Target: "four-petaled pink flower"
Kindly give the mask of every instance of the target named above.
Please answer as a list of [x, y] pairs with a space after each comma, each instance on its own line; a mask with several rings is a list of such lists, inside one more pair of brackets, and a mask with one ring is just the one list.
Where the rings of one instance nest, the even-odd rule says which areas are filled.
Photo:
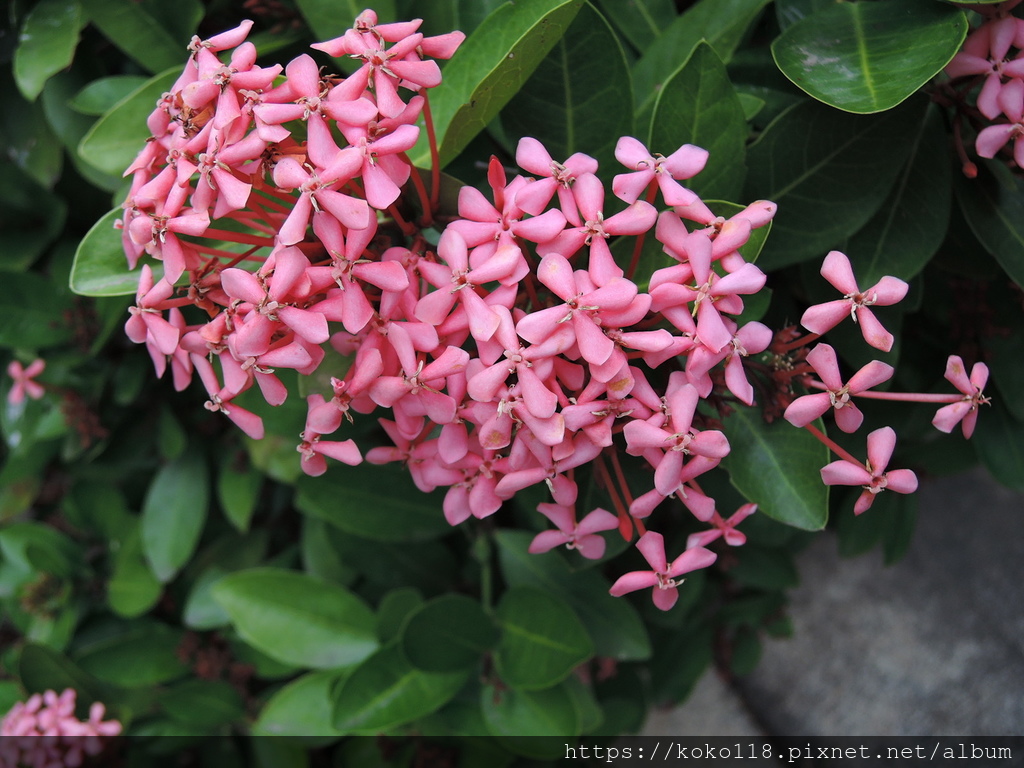
[[576, 549], [584, 558], [598, 560], [605, 554], [606, 540], [597, 533], [618, 528], [618, 518], [606, 510], [599, 508], [593, 510], [577, 523], [574, 506], [545, 503], [540, 503], [537, 509], [557, 526], [557, 530], [547, 530], [540, 533], [533, 539], [528, 551], [533, 554], [546, 552], [563, 543], [568, 549]]
[[892, 427], [884, 427], [870, 433], [867, 438], [868, 461], [862, 465], [843, 459], [831, 463], [821, 469], [822, 480], [827, 485], [863, 486], [863, 490], [854, 507], [854, 512], [858, 515], [870, 508], [876, 495], [885, 490], [906, 494], [915, 492], [918, 486], [918, 479], [913, 471], [906, 469], [885, 471], [895, 446], [896, 435]]
[[875, 285], [862, 291], [858, 287], [848, 257], [840, 252], [831, 250], [824, 261], [820, 272], [827, 281], [844, 294], [843, 299], [812, 306], [806, 310], [801, 319], [801, 325], [819, 336], [834, 327], [848, 315], [860, 325], [862, 333], [867, 343], [876, 348], [887, 352], [891, 350], [894, 338], [877, 320], [869, 308], [873, 305], [886, 306], [896, 304], [905, 297], [909, 286], [903, 280], [890, 276], [885, 276]]
[[669, 564], [665, 553], [664, 540], [661, 534], [650, 530], [638, 540], [637, 546], [652, 569], [651, 571], [634, 571], [621, 576], [610, 589], [610, 595], [619, 596], [648, 587], [652, 587], [652, 598], [655, 606], [664, 611], [671, 609], [678, 599], [678, 586], [685, 580], [678, 578], [683, 574], [709, 566], [715, 562], [717, 555], [709, 550], [699, 546], [687, 550]]
[[990, 403], [990, 398], [984, 396], [983, 391], [988, 379], [989, 373], [988, 367], [983, 363], [975, 363], [968, 378], [962, 358], [953, 355], [948, 358], [945, 377], [964, 395], [963, 399], [940, 408], [931, 422], [937, 429], [949, 434], [957, 423], [962, 423], [962, 431], [965, 438], [970, 438], [974, 431], [978, 415], [978, 406]]
[[893, 375], [893, 367], [880, 361], [873, 361], [862, 368], [844, 385], [840, 375], [836, 353], [830, 345], [818, 344], [805, 358], [821, 379], [824, 392], [806, 395], [796, 399], [787, 407], [784, 417], [795, 426], [803, 427], [821, 416], [832, 407], [835, 411], [836, 424], [843, 431], [849, 433], [855, 432], [863, 421], [863, 414], [850, 398], [887, 380]]
[[719, 538], [723, 538], [727, 545], [735, 547], [743, 545], [746, 541], [745, 534], [737, 530], [736, 526], [745, 519], [757, 511], [757, 504], [747, 503], [738, 508], [736, 512], [727, 519], [723, 519], [720, 514], [716, 511], [709, 522], [715, 527], [692, 534], [687, 539], [686, 549], [706, 546]]
[[45, 370], [45, 361], [38, 358], [27, 367], [23, 367], [19, 361], [15, 360], [10, 362], [7, 367], [7, 373], [14, 382], [7, 396], [8, 402], [14, 405], [22, 404], [26, 396], [32, 399], [41, 399], [44, 394], [44, 387], [33, 379], [39, 375]]

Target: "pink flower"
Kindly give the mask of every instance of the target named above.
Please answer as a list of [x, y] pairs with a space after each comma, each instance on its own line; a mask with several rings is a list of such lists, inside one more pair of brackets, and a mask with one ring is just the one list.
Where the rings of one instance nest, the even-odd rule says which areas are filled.
[[618, 161], [633, 172], [616, 175], [613, 180], [613, 194], [631, 205], [642, 195], [652, 181], [657, 181], [665, 203], [671, 206], [692, 204], [698, 199], [696, 194], [680, 185], [677, 180], [688, 179], [703, 170], [709, 154], [706, 150], [689, 144], [684, 145], [667, 157], [660, 155], [652, 155], [640, 141], [632, 137], [621, 137], [616, 145], [615, 156]]
[[896, 437], [894, 430], [889, 427], [884, 427], [870, 433], [867, 438], [868, 461], [863, 466], [844, 459], [833, 462], [821, 469], [822, 482], [827, 485], [863, 486], [863, 490], [854, 507], [854, 512], [858, 515], [870, 508], [876, 495], [885, 490], [891, 490], [898, 493], [907, 494], [915, 492], [918, 486], [918, 481], [914, 472], [906, 469], [885, 471], [894, 449]]
[[819, 335], [834, 327], [848, 315], [861, 326], [861, 331], [867, 343], [876, 348], [887, 352], [891, 350], [894, 339], [880, 324], [869, 308], [873, 305], [886, 306], [898, 303], [906, 295], [909, 285], [901, 279], [886, 275], [875, 285], [861, 292], [857, 284], [848, 257], [840, 252], [832, 251], [826, 256], [820, 272], [830, 284], [845, 294], [843, 299], [812, 306], [806, 310], [801, 319], [802, 326]]
[[698, 547], [704, 547], [721, 537], [730, 546], [742, 546], [746, 541], [746, 535], [735, 529], [737, 525], [757, 510], [757, 505], [753, 503], [743, 504], [729, 519], [723, 519], [716, 511], [710, 521], [714, 527], [704, 531], [691, 534], [687, 540], [687, 549]]
[[953, 355], [948, 358], [945, 377], [964, 395], [963, 399], [940, 408], [931, 423], [942, 432], [950, 433], [957, 423], [962, 423], [962, 431], [965, 438], [971, 438], [976, 425], [979, 406], [990, 403], [990, 398], [984, 396], [983, 391], [988, 379], [989, 373], [988, 367], [983, 363], [975, 363], [968, 378], [962, 358]]
[[822, 380], [821, 386], [826, 392], [806, 395], [796, 399], [785, 409], [785, 418], [796, 427], [803, 427], [821, 416], [831, 408], [835, 409], [836, 424], [844, 432], [851, 433], [857, 430], [863, 421], [863, 414], [850, 398], [891, 378], [894, 369], [889, 365], [879, 361], [873, 361], [861, 369], [844, 386], [839, 372], [837, 356], [833, 348], [826, 344], [818, 344], [807, 356], [807, 360]]
[[121, 723], [115, 720], [103, 721], [105, 710], [103, 703], [95, 702], [90, 707], [88, 720], [80, 721], [75, 717], [76, 691], [67, 689], [58, 695], [53, 689], [32, 695], [26, 702], [17, 702], [0, 722], [0, 766], [77, 766], [82, 764], [87, 755], [98, 755], [103, 749], [102, 738], [119, 735], [123, 729]]
[[652, 587], [652, 598], [655, 606], [664, 611], [671, 609], [678, 600], [678, 587], [685, 580], [677, 578], [685, 573], [710, 566], [717, 558], [716, 554], [702, 547], [695, 547], [687, 550], [670, 564], [667, 561], [662, 534], [649, 530], [637, 541], [637, 546], [652, 569], [651, 571], [634, 571], [621, 576], [610, 589], [610, 594], [617, 597], [627, 593], [648, 587]]
[[605, 554], [606, 541], [597, 532], [617, 529], [619, 523], [617, 517], [604, 509], [596, 508], [576, 523], [574, 506], [545, 503], [540, 503], [537, 509], [557, 526], [557, 530], [546, 530], [536, 535], [528, 550], [532, 554], [547, 552], [555, 547], [563, 544], [569, 549], [576, 549], [584, 558], [598, 560]]
[[41, 359], [36, 359], [25, 369], [18, 360], [11, 361], [7, 367], [7, 373], [13, 380], [13, 384], [7, 395], [8, 402], [14, 405], [22, 404], [26, 396], [32, 399], [41, 399], [44, 394], [44, 387], [33, 379], [45, 370], [45, 361]]

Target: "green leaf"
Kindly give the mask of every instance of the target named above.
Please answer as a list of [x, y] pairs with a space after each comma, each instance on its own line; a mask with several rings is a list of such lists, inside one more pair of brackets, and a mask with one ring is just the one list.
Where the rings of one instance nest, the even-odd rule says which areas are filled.
[[21, 30], [14, 56], [14, 74], [19, 90], [31, 102], [40, 94], [47, 79], [71, 64], [83, 24], [82, 9], [77, 0], [41, 0], [29, 13]]
[[405, 470], [396, 467], [365, 464], [356, 467], [334, 466], [325, 474], [315, 478], [304, 476], [296, 484], [299, 491], [296, 504], [300, 511], [326, 521], [346, 532], [377, 541], [417, 541], [437, 538], [452, 531], [441, 510], [442, 493], [425, 494], [417, 488]]
[[33, 521], [22, 521], [0, 528], [0, 552], [4, 559], [23, 569], [51, 574], [60, 578], [71, 578], [82, 565], [82, 554], [78, 546], [73, 541], [57, 530], [45, 524]]
[[[94, 224], [78, 246], [70, 276], [70, 289], [78, 295], [99, 297], [133, 295], [138, 291], [139, 273], [129, 269], [122, 241], [121, 231], [114, 227], [124, 212], [119, 208], [111, 211]], [[158, 281], [162, 275], [162, 268], [159, 275], [155, 270], [154, 277]]]
[[791, 555], [787, 550], [761, 547], [751, 545], [743, 547], [737, 554], [738, 562], [729, 569], [729, 576], [744, 585], [765, 590], [784, 590], [796, 587], [799, 583], [799, 576]]
[[138, 521], [133, 516], [130, 532], [124, 535], [113, 554], [113, 571], [107, 586], [107, 602], [111, 609], [120, 616], [131, 618], [142, 615], [155, 605], [162, 593], [162, 585], [146, 564], [143, 553]]
[[601, 11], [627, 39], [632, 46], [640, 51], [645, 51], [662, 36], [663, 32], [677, 18], [673, 0], [597, 0]]
[[772, 53], [779, 68], [792, 82], [814, 98], [839, 109], [861, 114], [874, 113], [890, 109], [901, 103], [942, 70], [959, 49], [966, 36], [968, 24], [963, 11], [931, 0], [903, 0], [898, 3], [837, 3], [789, 26], [772, 44]]
[[173, 685], [161, 692], [159, 699], [160, 706], [171, 718], [187, 726], [207, 730], [240, 720], [246, 714], [240, 695], [230, 683], [220, 680], [190, 679]]
[[107, 0], [82, 0], [90, 21], [119, 49], [149, 72], [155, 73], [175, 66], [180, 73], [188, 58], [187, 46], [188, 40], [176, 40], [160, 20], [148, 13], [144, 4], [138, 2], [124, 3]]
[[65, 313], [70, 314], [73, 305], [70, 299], [56, 290], [51, 280], [37, 273], [7, 273], [2, 276], [6, 295], [17, 298], [17, 309], [6, 305], [0, 316], [0, 345], [9, 348], [40, 350], [70, 342], [75, 329], [65, 319]]
[[178, 459], [165, 465], [160, 469], [149, 488], [142, 509], [141, 529], [144, 554], [156, 577], [165, 583], [171, 580], [190, 558], [195, 549], [207, 517], [209, 495], [206, 464], [200, 452], [193, 447]]
[[141, 688], [155, 685], [184, 677], [189, 671], [188, 667], [179, 657], [178, 650], [183, 638], [183, 631], [158, 622], [146, 620], [135, 620], [118, 631], [80, 649], [75, 660], [83, 670], [106, 682], [128, 688]]
[[748, 175], [743, 199], [769, 199], [780, 207], [773, 221], [773, 231], [761, 257], [760, 267], [768, 271], [812, 258], [822, 258], [842, 240], [863, 227], [884, 202], [889, 189], [904, 164], [927, 102], [913, 99], [905, 105], [877, 116], [857, 116], [841, 113], [815, 102], [801, 102], [781, 114], [747, 150]]
[[216, 492], [218, 500], [229, 520], [236, 529], [243, 533], [247, 532], [259, 498], [259, 493], [263, 483], [263, 475], [253, 467], [241, 456], [222, 460], [217, 477]]
[[941, 245], [949, 225], [951, 194], [950, 164], [940, 160], [947, 151], [948, 140], [941, 111], [932, 104], [915, 132], [906, 162], [884, 204], [866, 225], [850, 238], [845, 251], [853, 265], [855, 273], [863, 285], [874, 285], [886, 274], [908, 281], [922, 270]]
[[195, 580], [184, 606], [182, 620], [184, 625], [192, 629], [207, 630], [225, 627], [230, 623], [230, 618], [213, 595], [213, 587], [226, 573], [259, 566], [266, 555], [268, 540], [267, 531], [263, 529], [244, 538], [232, 532], [221, 537], [195, 560], [193, 566], [200, 574]]
[[424, 604], [424, 600], [419, 590], [414, 587], [399, 587], [386, 593], [378, 605], [377, 614], [378, 621], [377, 634], [382, 644], [387, 644], [401, 633], [408, 617]]
[[333, 724], [335, 728], [346, 733], [362, 733], [373, 734], [387, 731], [433, 712], [452, 698], [468, 679], [468, 672], [435, 673], [418, 670], [406, 661], [397, 645], [391, 645], [380, 650], [355, 669], [336, 691]]
[[[482, 23], [463, 44], [444, 69], [444, 82], [431, 93], [431, 109], [440, 145], [440, 162], [442, 167], [452, 160], [500, 111], [529, 77], [562, 36], [582, 6], [584, 0], [523, 0], [503, 4]], [[429, 156], [423, 143], [423, 151], [416, 151], [415, 165], [427, 165]]]
[[136, 75], [118, 75], [102, 78], [92, 81], [75, 95], [70, 102], [71, 108], [84, 115], [101, 116], [116, 105], [120, 101], [145, 84], [147, 78]]
[[503, 577], [510, 586], [534, 586], [564, 600], [584, 625], [593, 643], [595, 654], [620, 660], [643, 660], [651, 653], [649, 638], [637, 612], [627, 601], [612, 597], [609, 593], [611, 583], [593, 569], [573, 572], [559, 553], [554, 551], [541, 554], [529, 554], [528, 548], [533, 536], [527, 531], [502, 530], [495, 534]]
[[688, 60], [696, 47], [703, 40], [713, 47], [721, 60], [728, 63], [746, 30], [755, 20], [770, 0], [701, 0], [675, 18], [659, 38], [643, 50], [643, 54], [633, 67], [632, 73], [635, 85], [636, 113], [642, 114], [651, 109], [666, 79]]
[[[354, 20], [368, 5], [362, 0], [296, 0], [299, 10], [318, 41], [326, 41], [344, 35], [346, 31], [352, 28]], [[372, 4], [380, 23], [395, 21], [396, 17], [394, 0], [384, 0]]]
[[779, 25], [783, 30], [805, 18], [815, 13], [826, 9], [832, 6], [835, 0], [775, 0], [775, 14]]
[[520, 586], [511, 588], [503, 597], [496, 613], [502, 625], [501, 641], [495, 653], [495, 661], [501, 680], [512, 688], [530, 690], [549, 688], [565, 679], [573, 669], [593, 655], [593, 646], [585, 628], [564, 600], [537, 588]]
[[741, 194], [745, 172], [745, 147], [748, 130], [742, 107], [721, 60], [709, 44], [700, 43], [689, 60], [672, 75], [664, 85], [655, 103], [648, 146], [667, 155], [688, 142], [711, 152], [704, 170], [686, 184], [704, 198], [735, 199]]
[[347, 676], [349, 672], [327, 671], [306, 673], [279, 690], [266, 702], [251, 730], [254, 736], [288, 736], [293, 737], [338, 736], [343, 735], [332, 725], [332, 692]]
[[499, 737], [503, 744], [519, 754], [540, 759], [550, 759], [564, 753], [565, 745], [528, 737], [569, 737], [577, 735], [579, 730], [579, 716], [567, 687], [564, 683], [547, 689], [534, 691], [510, 689], [499, 689], [490, 685], [482, 686], [480, 702], [485, 722], [491, 735]]
[[[1024, 390], [1024, 335], [1016, 332], [1005, 336], [993, 334], [982, 339], [984, 351], [982, 358], [987, 361], [991, 372], [992, 382], [998, 389], [999, 399], [1017, 421], [1024, 422], [1024, 401], [1018, 394]], [[983, 408], [979, 418], [986, 418], [988, 415]]]
[[22, 648], [18, 666], [18, 675], [25, 690], [28, 694], [41, 693], [47, 690], [62, 691], [71, 687], [78, 692], [78, 707], [82, 707], [84, 703], [98, 700], [109, 704], [111, 687], [83, 670], [76, 664], [60, 653], [44, 646], [32, 643], [28, 643]]
[[1024, 426], [1013, 418], [1002, 403], [995, 401], [979, 417], [976, 429], [972, 439], [979, 458], [995, 479], [1004, 485], [1017, 491], [1024, 492]]
[[429, 672], [453, 672], [467, 669], [479, 664], [481, 655], [494, 646], [498, 639], [498, 629], [478, 601], [463, 595], [452, 594], [439, 597], [423, 605], [409, 616], [402, 631], [401, 645], [405, 656], [415, 668]]
[[[57, 219], [56, 226], [49, 233], [55, 236], [61, 227], [63, 212], [57, 203], [60, 199], [50, 195], [47, 190], [52, 189], [62, 173], [64, 154], [60, 141], [50, 126], [43, 101], [32, 103], [25, 101], [10, 81], [0, 78], [0, 99], [6, 106], [0, 113], [0, 139], [6, 148], [2, 155], [4, 166], [11, 165], [23, 172], [31, 181], [28, 186], [13, 179], [4, 179], [4, 186], [16, 185], [12, 195], [7, 189], [2, 190], [3, 197], [15, 197], [5, 207], [5, 215], [0, 224], [5, 229], [13, 224], [25, 229], [31, 224], [45, 226], [45, 218]], [[28, 214], [25, 218], [13, 217], [14, 212], [23, 210]], [[11, 258], [7, 253], [5, 261]]]
[[[78, 154], [85, 162], [103, 172], [120, 177], [124, 170], [132, 163], [151, 135], [146, 121], [163, 93], [167, 91], [178, 77], [183, 66], [178, 65], [153, 77], [115, 104], [113, 108], [100, 118], [82, 140], [78, 148]], [[134, 3], [124, 7], [136, 7]]]
[[954, 174], [954, 187], [956, 196], [965, 218], [974, 234], [1005, 271], [1012, 281], [1024, 286], [1024, 183], [1003, 165], [995, 161], [984, 161], [978, 164], [978, 175], [976, 179], [968, 179], [961, 174]]
[[[627, 109], [608, 109], [607, 105], [632, 97], [629, 69], [617, 38], [605, 19], [588, 3], [583, 6], [565, 34], [502, 112], [502, 125], [512, 136], [530, 136], [542, 142], [552, 157], [564, 159], [577, 152], [583, 152], [596, 158], [602, 167], [610, 167], [614, 162], [614, 147], [620, 136], [634, 134], [632, 112]], [[602, 56], [594, 56], [594, 51], [602, 51]]]
[[214, 597], [227, 611], [242, 638], [275, 659], [311, 668], [331, 668], [348, 666], [360, 662], [376, 650], [375, 619], [369, 607], [358, 597], [344, 588], [300, 573], [272, 568], [257, 568], [227, 575], [213, 587]]
[[819, 470], [829, 462], [828, 449], [806, 430], [796, 428], [780, 419], [770, 424], [765, 423], [760, 410], [736, 404], [732, 413], [724, 420], [725, 430], [732, 450], [722, 463], [729, 473], [732, 484], [749, 500], [758, 504], [759, 512], [795, 527], [807, 530], [818, 530], [824, 527], [828, 514], [828, 487], [822, 483]]
[[307, 516], [302, 519], [301, 549], [303, 569], [309, 574], [325, 580], [347, 585], [355, 581], [360, 575], [356, 569], [347, 564], [333, 545], [332, 532], [342, 533], [320, 519]]

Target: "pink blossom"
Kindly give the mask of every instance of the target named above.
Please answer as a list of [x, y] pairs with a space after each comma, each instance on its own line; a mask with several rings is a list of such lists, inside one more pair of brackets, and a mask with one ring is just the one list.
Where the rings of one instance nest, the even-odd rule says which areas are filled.
[[529, 548], [529, 553], [543, 553], [563, 544], [569, 549], [576, 549], [586, 559], [600, 559], [605, 553], [606, 541], [597, 532], [613, 530], [618, 527], [618, 518], [606, 510], [599, 508], [593, 510], [577, 523], [574, 507], [555, 504], [541, 503], [537, 509], [557, 526], [557, 530], [549, 530], [539, 533], [534, 539]]
[[870, 508], [876, 495], [885, 490], [891, 490], [898, 493], [909, 494], [917, 490], [918, 482], [915, 472], [907, 469], [885, 471], [895, 446], [896, 436], [894, 430], [889, 427], [883, 427], [870, 433], [867, 438], [868, 461], [862, 465], [843, 459], [835, 461], [821, 469], [822, 481], [827, 485], [862, 486], [863, 490], [854, 507], [854, 512], [858, 515]]
[[850, 398], [891, 378], [894, 369], [890, 365], [875, 360], [862, 368], [844, 385], [840, 375], [836, 353], [830, 345], [818, 344], [807, 356], [807, 361], [822, 380], [823, 393], [805, 395], [794, 400], [785, 411], [785, 418], [794, 426], [803, 427], [820, 417], [832, 407], [835, 411], [836, 423], [843, 432], [852, 433], [859, 428], [863, 420], [863, 414]]
[[757, 510], [757, 505], [753, 503], [747, 503], [738, 508], [736, 512], [724, 521], [717, 511], [713, 515], [710, 521], [713, 527], [707, 530], [692, 534], [687, 539], [687, 549], [706, 546], [721, 537], [730, 546], [742, 546], [746, 541], [746, 535], [736, 529], [737, 525]]
[[37, 766], [41, 768], [53, 766], [80, 766], [86, 757], [97, 755], [103, 750], [103, 738], [119, 735], [122, 731], [122, 724], [115, 720], [103, 720], [105, 708], [101, 702], [94, 702], [90, 707], [88, 720], [80, 721], [75, 715], [77, 693], [71, 688], [59, 694], [50, 689], [41, 694], [34, 694], [25, 702], [17, 702], [0, 722], [0, 766]]
[[957, 423], [962, 423], [962, 431], [965, 438], [971, 438], [976, 425], [979, 406], [990, 403], [990, 398], [984, 396], [983, 391], [988, 379], [989, 373], [988, 367], [983, 363], [975, 363], [968, 378], [962, 358], [953, 355], [948, 358], [945, 377], [951, 383], [963, 394], [963, 399], [940, 408], [936, 413], [932, 421], [933, 425], [942, 432], [950, 433]]
[[802, 326], [819, 335], [834, 327], [848, 315], [859, 324], [863, 335], [868, 344], [883, 351], [891, 351], [894, 337], [882, 327], [869, 308], [874, 305], [887, 306], [898, 303], [906, 294], [909, 287], [903, 280], [890, 276], [885, 276], [875, 285], [862, 291], [858, 288], [848, 256], [833, 250], [826, 256], [821, 269], [822, 276], [844, 295], [843, 299], [812, 306], [805, 311], [801, 319]]
[[617, 143], [615, 151], [616, 159], [632, 172], [615, 176], [613, 180], [613, 194], [631, 205], [642, 195], [652, 181], [657, 181], [665, 203], [671, 206], [688, 206], [698, 199], [696, 194], [678, 184], [677, 180], [688, 179], [703, 170], [709, 154], [706, 150], [689, 144], [684, 145], [667, 157], [660, 155], [652, 155], [640, 141], [632, 137], [621, 137]]
[[716, 554], [702, 547], [695, 547], [687, 550], [669, 564], [666, 557], [663, 536], [655, 531], [647, 531], [638, 541], [636, 545], [652, 569], [651, 571], [634, 571], [621, 576], [610, 589], [610, 594], [617, 596], [648, 587], [652, 587], [652, 596], [655, 606], [664, 611], [671, 609], [678, 600], [678, 587], [685, 580], [678, 577], [685, 573], [710, 566], [717, 558]]
[[39, 375], [45, 370], [46, 362], [41, 359], [36, 359], [27, 367], [23, 367], [19, 361], [13, 359], [7, 366], [7, 374], [13, 379], [13, 384], [7, 395], [8, 402], [14, 405], [22, 404], [26, 396], [37, 400], [43, 397], [45, 391], [43, 386], [33, 379]]

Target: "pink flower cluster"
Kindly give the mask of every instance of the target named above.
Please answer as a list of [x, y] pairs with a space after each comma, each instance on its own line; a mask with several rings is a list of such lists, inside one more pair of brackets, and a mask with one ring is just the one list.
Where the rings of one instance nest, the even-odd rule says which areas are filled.
[[[162, 278], [146, 263], [126, 330], [133, 340], [147, 345], [159, 375], [169, 368], [179, 389], [197, 373], [208, 393], [207, 409], [222, 412], [252, 438], [263, 437], [262, 419], [234, 401], [255, 384], [269, 405], [280, 405], [289, 395], [278, 369], [310, 375], [323, 363], [327, 346], [350, 360], [327, 393], [311, 395], [299, 449], [303, 471], [321, 475], [329, 459], [357, 465], [365, 456], [352, 440], [333, 439], [346, 418], [389, 408], [380, 423], [394, 445], [370, 449], [365, 459], [373, 463], [404, 462], [421, 490], [447, 488], [443, 511], [450, 524], [491, 515], [518, 491], [543, 482], [553, 498], [539, 510], [558, 526], [534, 542], [535, 552], [563, 543], [589, 557], [602, 555], [594, 534], [617, 527], [628, 537], [665, 498], [677, 495], [702, 522], [714, 519], [716, 503], [701, 491], [696, 479], [729, 453], [729, 441], [697, 407], [714, 389], [712, 370], [723, 363], [725, 385], [739, 401], [754, 402], [742, 360], [767, 348], [773, 333], [760, 323], [737, 324], [745, 296], [761, 290], [767, 278], [737, 250], [774, 215], [775, 205], [761, 200], [728, 219], [717, 216], [681, 182], [702, 170], [708, 152], [688, 144], [667, 157], [652, 154], [635, 138], [620, 139], [615, 154], [626, 170], [613, 179], [612, 191], [627, 207], [613, 214], [594, 159], [580, 153], [558, 163], [536, 139], [522, 139], [515, 159], [528, 174], [510, 177], [495, 158], [488, 167], [490, 198], [470, 186], [460, 190], [457, 215], [433, 246], [407, 213], [402, 191], [411, 178], [429, 221], [434, 208], [405, 154], [417, 141], [428, 88], [441, 81], [436, 64], [422, 57], [449, 57], [462, 38], [459, 33], [429, 39], [416, 32], [420, 22], [380, 25], [368, 10], [343, 37], [313, 47], [364, 61], [349, 78], [322, 75], [311, 57], [302, 55], [284, 67], [257, 68], [247, 25], [194, 44], [185, 71], [149, 118], [153, 137], [127, 172], [133, 179], [121, 224], [130, 265], [147, 253], [163, 264]], [[651, 232], [669, 256], [643, 291], [611, 254], [611, 238]], [[575, 469], [591, 462], [616, 503], [616, 515], [598, 510], [577, 522]], [[634, 499], [624, 481], [615, 440], [654, 469], [653, 488]], [[188, 322], [180, 309], [189, 303], [206, 311], [205, 322]], [[668, 208], [661, 212], [652, 204], [660, 192]], [[402, 87], [416, 93], [405, 103]]]
[[982, 83], [976, 102], [977, 110], [987, 119], [994, 122], [980, 130], [976, 140], [976, 152], [983, 158], [994, 158], [1007, 143], [1013, 142], [1012, 155], [1018, 168], [1024, 168], [1024, 49], [1024, 19], [1008, 15], [1011, 8], [1018, 4], [1018, 0], [998, 6], [982, 6], [976, 9], [987, 16], [986, 20], [969, 35], [962, 48], [946, 67], [946, 73], [952, 78], [971, 78]]
[[19, 702], [4, 716], [0, 728], [0, 765], [30, 768], [78, 768], [88, 756], [97, 755], [102, 751], [104, 738], [119, 735], [123, 728], [117, 720], [103, 720], [105, 709], [102, 703], [96, 702], [91, 706], [88, 720], [80, 721], [75, 717], [76, 691], [67, 689], [59, 695], [53, 690], [33, 695], [25, 702]]

